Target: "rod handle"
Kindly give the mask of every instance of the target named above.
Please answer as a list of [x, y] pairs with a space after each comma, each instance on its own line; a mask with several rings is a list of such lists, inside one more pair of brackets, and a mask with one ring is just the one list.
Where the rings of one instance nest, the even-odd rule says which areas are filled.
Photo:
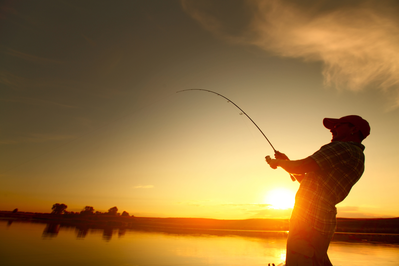
[[[275, 157], [276, 159], [289, 160], [289, 158], [284, 154], [274, 149]], [[293, 182], [297, 181], [296, 180], [296, 179], [291, 173], [290, 176]]]

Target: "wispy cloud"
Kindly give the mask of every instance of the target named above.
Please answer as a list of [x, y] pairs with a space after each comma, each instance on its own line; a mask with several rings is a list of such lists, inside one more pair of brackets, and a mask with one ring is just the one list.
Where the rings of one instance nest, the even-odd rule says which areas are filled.
[[9, 48], [8, 47], [6, 54], [22, 59], [28, 61], [36, 63], [45, 64], [61, 64], [65, 62], [58, 60], [56, 60], [49, 58], [42, 57], [35, 55], [19, 51]]
[[271, 204], [245, 203], [236, 203], [224, 202], [213, 200], [188, 200], [186, 201], [179, 202], [179, 204], [186, 205], [193, 207], [206, 207], [204, 208], [212, 207], [216, 207], [221, 210], [231, 210], [236, 213], [240, 213], [248, 217], [253, 218], [257, 218], [278, 217], [287, 218], [290, 216], [292, 209], [279, 210], [273, 209]]
[[97, 45], [97, 43], [92, 39], [83, 34], [80, 35], [85, 39], [85, 41], [92, 47], [96, 47]]
[[57, 141], [68, 140], [76, 138], [76, 136], [70, 135], [66, 135], [46, 134], [24, 134], [26, 135], [18, 136], [14, 136], [11, 138], [5, 138], [1, 140], [0, 139], [0, 144], [10, 144], [29, 143], [41, 143], [53, 141]]
[[273, 205], [269, 204], [238, 204], [230, 203], [228, 204], [224, 204], [222, 205], [234, 208], [251, 209], [260, 209], [269, 208]]
[[224, 202], [213, 200], [186, 200], [188, 201], [183, 201], [179, 203], [181, 204], [193, 206], [199, 206], [197, 207], [204, 206], [216, 206], [232, 208], [236, 209], [249, 210], [259, 210], [272, 207], [271, 206], [271, 204], [267, 204], [247, 203], [236, 203]]
[[99, 98], [109, 98], [116, 94], [120, 95], [123, 91], [120, 91], [107, 88], [103, 89], [99, 89], [91, 83], [68, 79], [61, 78], [47, 77], [27, 77], [18, 73], [14, 73], [6, 70], [0, 69], [0, 84], [4, 84], [4, 87], [16, 91], [20, 92], [36, 90], [36, 91], [51, 90], [53, 91], [54, 89], [81, 94], [85, 97], [89, 96]]
[[215, 201], [211, 200], [187, 200], [179, 202], [179, 204], [184, 205], [192, 206], [196, 207], [209, 206], [213, 205], [217, 205], [217, 203]]
[[350, 218], [391, 218], [395, 217], [391, 215], [386, 215], [379, 213], [377, 212], [379, 212], [376, 208], [353, 206], [339, 206], [341, 207], [337, 207], [337, 217]]
[[7, 87], [15, 89], [17, 89], [22, 86], [20, 85], [26, 84], [26, 79], [22, 77], [15, 75], [7, 71], [1, 70], [0, 73], [0, 84], [8, 85], [7, 86]]
[[135, 189], [151, 189], [155, 187], [152, 185], [138, 185], [133, 187]]
[[224, 206], [231, 208], [233, 208], [238, 211], [247, 216], [250, 218], [289, 218], [291, 214], [292, 210], [291, 208], [287, 209], [274, 209], [271, 204], [225, 204]]
[[390, 6], [398, 8], [398, 4], [393, 1], [337, 1], [328, 5], [323, 1], [307, 1], [300, 4], [287, 0], [270, 0], [266, 1], [252, 0], [245, 1], [252, 11], [252, 17], [245, 34], [233, 35], [226, 32], [227, 25], [223, 25], [223, 21], [192, 1], [182, 0], [184, 9], [205, 28], [222, 38], [239, 43], [255, 45], [267, 51], [283, 57], [301, 58], [308, 61], [323, 61], [323, 73], [325, 84], [340, 89], [359, 91], [371, 86], [385, 92], [389, 91], [397, 95], [394, 107], [399, 107], [399, 20], [396, 13]]
[[44, 100], [40, 99], [23, 97], [17, 97], [19, 98], [0, 99], [0, 101], [7, 102], [19, 103], [32, 105], [41, 106], [59, 107], [62, 108], [74, 108], [72, 109], [78, 108], [77, 106], [69, 105], [70, 104], [65, 104], [53, 101]]

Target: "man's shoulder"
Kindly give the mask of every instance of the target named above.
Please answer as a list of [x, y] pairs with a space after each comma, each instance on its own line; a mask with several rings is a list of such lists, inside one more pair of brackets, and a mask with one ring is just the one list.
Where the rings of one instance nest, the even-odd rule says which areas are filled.
[[352, 145], [347, 142], [338, 141], [334, 141], [324, 145], [317, 151], [313, 154], [314, 155], [309, 156], [317, 162], [328, 160], [335, 157], [341, 157], [343, 153], [344, 154], [347, 153], [348, 155], [352, 153], [352, 149], [353, 149]]
[[322, 168], [326, 168], [327, 166], [348, 160], [352, 158], [365, 158], [363, 153], [364, 147], [362, 144], [354, 142], [350, 142], [334, 141], [323, 146], [317, 151], [313, 155], [309, 156]]
[[325, 148], [336, 149], [355, 149], [359, 148], [363, 151], [365, 148], [365, 146], [363, 144], [351, 141], [346, 142], [344, 141], [333, 141], [323, 146], [322, 147], [321, 149]]

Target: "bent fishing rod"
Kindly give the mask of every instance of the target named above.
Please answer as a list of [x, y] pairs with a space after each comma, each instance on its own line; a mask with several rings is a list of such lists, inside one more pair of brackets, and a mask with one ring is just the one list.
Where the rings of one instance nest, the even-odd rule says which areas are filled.
[[[273, 150], [275, 154], [279, 154], [281, 153], [277, 151], [269, 140], [264, 133], [260, 128], [246, 112], [242, 109], [235, 103], [228, 98], [221, 94], [210, 90], [194, 88], [195, 89], [188, 89], [182, 90], [175, 92], [178, 93], [188, 91], [202, 91], [212, 93], [221, 97], [225, 99], [230, 103], [232, 104], [237, 108], [253, 123], [263, 136], [269, 144]], [[291, 179], [294, 181], [296, 180], [294, 176], [290, 174]]]

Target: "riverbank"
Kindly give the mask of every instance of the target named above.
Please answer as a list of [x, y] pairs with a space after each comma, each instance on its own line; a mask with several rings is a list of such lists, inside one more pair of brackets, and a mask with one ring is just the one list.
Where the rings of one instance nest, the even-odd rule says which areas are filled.
[[[125, 216], [104, 214], [66, 214], [58, 215], [46, 213], [36, 213], [0, 211], [0, 219], [10, 221], [8, 222], [19, 221], [58, 224], [62, 226], [81, 228], [103, 229], [108, 228], [141, 230], [162, 232], [180, 234], [214, 234], [221, 235], [234, 234], [261, 237], [265, 237], [271, 234], [283, 235], [287, 235], [289, 228], [289, 219], [258, 219], [236, 220], [224, 220], [201, 218], [165, 218]], [[394, 243], [399, 243], [399, 218], [360, 219], [344, 218], [337, 218], [337, 229], [333, 240], [340, 241], [372, 241]]]

